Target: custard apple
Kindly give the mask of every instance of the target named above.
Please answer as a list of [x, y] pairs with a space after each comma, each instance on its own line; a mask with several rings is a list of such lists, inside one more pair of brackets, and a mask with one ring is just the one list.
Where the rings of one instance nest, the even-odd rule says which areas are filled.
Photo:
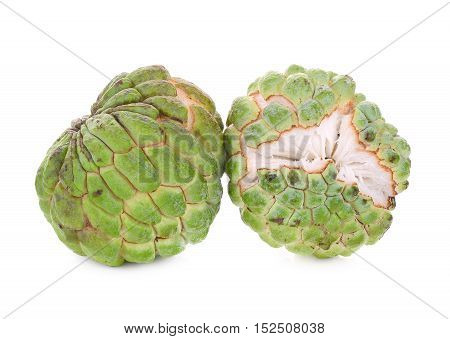
[[406, 141], [398, 135], [395, 127], [385, 122], [376, 104], [365, 100], [364, 94], [355, 94], [355, 84], [351, 77], [317, 69], [306, 69], [297, 65], [291, 65], [285, 73], [269, 72], [250, 84], [247, 95], [234, 100], [227, 119], [227, 126], [224, 136], [227, 155], [226, 171], [230, 179], [228, 189], [231, 199], [240, 209], [242, 219], [249, 226], [266, 242], [273, 247], [285, 246], [291, 252], [323, 258], [351, 254], [364, 244], [373, 244], [381, 238], [392, 222], [391, 210], [395, 207], [395, 196], [408, 187], [408, 177], [410, 173], [410, 148]]
[[61, 241], [78, 255], [86, 255], [101, 263], [112, 266], [121, 265], [124, 261], [141, 263], [153, 261], [157, 256], [169, 256], [181, 253], [187, 243], [197, 243], [204, 239], [219, 208], [222, 192], [220, 180], [225, 159], [221, 120], [210, 97], [192, 83], [171, 76], [163, 66], [149, 66], [116, 76], [99, 95], [91, 110], [91, 115], [75, 120], [50, 148], [37, 172], [36, 187], [41, 209]]

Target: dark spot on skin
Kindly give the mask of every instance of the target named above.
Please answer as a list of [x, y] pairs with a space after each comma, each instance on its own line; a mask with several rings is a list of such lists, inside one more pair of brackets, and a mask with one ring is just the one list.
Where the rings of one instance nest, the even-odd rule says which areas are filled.
[[100, 189], [96, 191], [94, 193], [93, 191], [93, 196], [96, 197], [100, 196], [100, 194], [101, 196], [103, 191], [104, 190]]
[[268, 173], [270, 174], [266, 174], [266, 179], [269, 181], [274, 181], [272, 180], [276, 179], [277, 175], [272, 173]]
[[337, 133], [337, 138], [341, 137], [340, 136], [340, 133]]
[[354, 186], [352, 186], [352, 188], [351, 195], [353, 196], [357, 196], [359, 192], [359, 191], [358, 187]]
[[58, 226], [62, 231], [63, 227], [61, 224], [58, 224]]
[[396, 153], [395, 155], [391, 155], [388, 160], [390, 161], [388, 162], [394, 163], [398, 162], [399, 158], [399, 157]]
[[294, 221], [293, 220], [293, 224], [296, 226], [299, 226], [301, 222], [301, 220], [299, 219]]
[[[394, 209], [396, 206], [396, 201], [394, 197], [390, 197], [389, 200], [389, 209]], [[390, 214], [390, 218], [392, 219], [392, 217]]]
[[53, 156], [57, 156], [62, 152], [62, 148], [61, 147], [57, 147], [52, 153]]
[[365, 140], [369, 142], [371, 142], [375, 140], [375, 133], [371, 131], [370, 131], [366, 133], [365, 136]]
[[368, 201], [365, 199], [364, 199], [360, 202], [364, 205], [366, 205]]
[[148, 122], [148, 117], [144, 116], [138, 116], [137, 119], [144, 122]]
[[334, 180], [337, 178], [337, 172], [331, 172], [330, 175], [331, 179]]
[[274, 218], [269, 220], [271, 221], [278, 224], [282, 224], [284, 222], [284, 218]]
[[299, 178], [298, 173], [291, 171], [290, 173], [289, 171], [288, 177], [289, 183], [292, 185], [294, 185], [299, 182]]

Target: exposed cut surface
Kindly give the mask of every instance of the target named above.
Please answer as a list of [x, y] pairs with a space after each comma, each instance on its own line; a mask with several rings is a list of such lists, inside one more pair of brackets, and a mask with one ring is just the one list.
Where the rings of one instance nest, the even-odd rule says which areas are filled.
[[[243, 148], [247, 161], [247, 174], [240, 182], [241, 187], [245, 189], [258, 182], [257, 169], [280, 169], [281, 167], [300, 168], [309, 173], [320, 173], [324, 170], [330, 161], [334, 162], [338, 172], [337, 179], [348, 184], [357, 184], [361, 193], [372, 198], [375, 205], [382, 207], [389, 207], [389, 198], [394, 196], [392, 173], [390, 169], [381, 165], [375, 153], [365, 150], [364, 146], [359, 142], [358, 135], [352, 123], [353, 114], [349, 112], [343, 112], [336, 110], [327, 117], [323, 119], [319, 126], [308, 128], [296, 127], [282, 133], [278, 140], [264, 143], [257, 148], [248, 147], [243, 139]], [[258, 101], [259, 107], [264, 106], [264, 102]]]

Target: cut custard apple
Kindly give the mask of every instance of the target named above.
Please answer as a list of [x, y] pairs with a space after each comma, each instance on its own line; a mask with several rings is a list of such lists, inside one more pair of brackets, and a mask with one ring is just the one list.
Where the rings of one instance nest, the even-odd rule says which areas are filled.
[[75, 252], [110, 266], [116, 266], [125, 262], [151, 262], [158, 256], [171, 256], [181, 252], [187, 243], [197, 243], [204, 239], [219, 208], [222, 191], [220, 180], [223, 170], [225, 155], [223, 148], [222, 122], [210, 97], [193, 84], [181, 79], [171, 77], [163, 66], [142, 67], [130, 73], [123, 73], [114, 78], [101, 93], [92, 108], [91, 114], [73, 122], [71, 127], [64, 132], [50, 148], [37, 173], [36, 187], [42, 211], [62, 242]]
[[395, 196], [408, 187], [408, 178], [410, 171], [410, 147], [404, 139], [397, 135], [397, 129], [384, 121], [377, 105], [366, 100], [363, 94], [355, 94], [355, 83], [350, 77], [316, 69], [306, 69], [297, 65], [291, 65], [285, 73], [268, 72], [250, 85], [246, 96], [240, 97], [233, 102], [227, 121], [225, 136], [225, 148], [227, 152], [226, 170], [230, 180], [228, 188], [231, 199], [240, 208], [242, 220], [255, 231], [265, 242], [274, 247], [284, 246], [291, 252], [324, 258], [340, 255], [347, 256], [364, 244], [373, 244], [381, 238], [392, 222], [391, 210], [395, 207]]

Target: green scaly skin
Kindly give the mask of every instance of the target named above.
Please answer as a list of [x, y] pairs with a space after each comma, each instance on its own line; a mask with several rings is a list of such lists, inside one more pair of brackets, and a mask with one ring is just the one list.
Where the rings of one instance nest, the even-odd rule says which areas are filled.
[[[337, 171], [333, 161], [320, 173], [308, 174], [303, 169], [283, 167], [278, 170], [258, 169], [258, 184], [243, 189], [238, 182], [247, 174], [247, 160], [243, 151], [243, 145], [256, 148], [263, 143], [278, 139], [281, 133], [295, 127], [309, 127], [319, 125], [322, 120], [336, 110], [342, 108], [353, 110], [353, 126], [366, 150], [377, 153], [380, 164], [391, 169], [396, 194], [408, 187], [408, 178], [410, 171], [410, 148], [406, 141], [397, 135], [397, 129], [384, 121], [376, 104], [366, 101], [364, 95], [355, 93], [355, 83], [350, 77], [315, 69], [306, 69], [297, 65], [291, 65], [285, 73], [268, 72], [249, 86], [247, 96], [237, 98], [233, 103], [228, 116], [226, 129], [224, 135], [227, 154], [226, 171], [230, 179], [228, 190], [233, 203], [240, 207], [242, 220], [255, 231], [265, 242], [274, 247], [284, 246], [294, 253], [324, 258], [351, 254], [364, 244], [373, 244], [379, 240], [392, 223], [392, 216], [389, 210], [375, 206], [371, 198], [361, 194], [356, 185], [349, 185], [336, 179]], [[258, 93], [265, 99], [274, 95], [281, 96], [291, 102], [292, 108], [276, 102], [269, 103], [262, 111], [253, 97]], [[394, 208], [393, 198], [388, 209]]]
[[[187, 243], [198, 243], [207, 236], [210, 225], [218, 211], [222, 194], [220, 179], [225, 159], [222, 136], [223, 125], [211, 98], [194, 85], [181, 79], [171, 77], [163, 66], [150, 66], [137, 69], [130, 73], [123, 73], [114, 78], [100, 94], [92, 107], [91, 115], [75, 121], [70, 129], [66, 130], [50, 148], [37, 173], [36, 187], [41, 209], [62, 242], [79, 255], [88, 255], [97, 261], [110, 266], [120, 266], [124, 261], [142, 263], [153, 261], [158, 256], [172, 256], [183, 251]], [[181, 99], [176, 89], [183, 94]]]

